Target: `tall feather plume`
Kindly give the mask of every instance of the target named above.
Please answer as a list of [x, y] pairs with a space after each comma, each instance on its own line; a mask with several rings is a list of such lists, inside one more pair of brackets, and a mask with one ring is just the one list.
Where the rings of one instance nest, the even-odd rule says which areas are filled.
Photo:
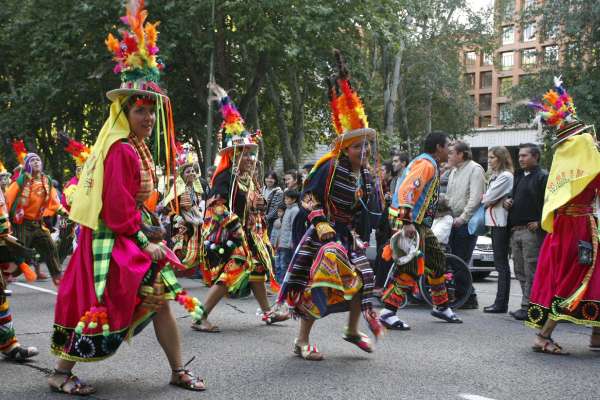
[[573, 100], [564, 87], [561, 77], [554, 77], [554, 89], [549, 90], [540, 100], [536, 100], [528, 103], [529, 107], [537, 111], [539, 120], [544, 124], [548, 126], [556, 127], [560, 129], [570, 123], [578, 120]]
[[27, 150], [25, 146], [24, 141], [21, 139], [14, 139], [12, 143], [12, 146], [19, 164], [23, 164], [25, 156], [27, 155]]

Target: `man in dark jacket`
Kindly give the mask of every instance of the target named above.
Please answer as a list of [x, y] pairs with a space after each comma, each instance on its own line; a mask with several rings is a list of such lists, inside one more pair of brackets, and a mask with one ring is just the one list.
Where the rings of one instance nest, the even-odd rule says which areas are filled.
[[509, 224], [511, 231], [511, 244], [515, 275], [521, 286], [522, 292], [521, 309], [509, 313], [517, 320], [526, 320], [530, 292], [536, 270], [538, 255], [544, 236], [540, 226], [546, 185], [549, 174], [539, 166], [541, 152], [537, 145], [529, 143], [519, 145], [519, 164], [521, 168], [515, 175], [512, 197], [506, 200], [504, 204], [505, 208], [509, 210]]

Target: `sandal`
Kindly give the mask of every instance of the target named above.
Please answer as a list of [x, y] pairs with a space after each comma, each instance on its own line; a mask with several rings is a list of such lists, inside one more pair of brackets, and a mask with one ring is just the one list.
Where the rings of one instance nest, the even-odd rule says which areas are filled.
[[397, 319], [397, 320], [393, 322], [389, 322], [389, 318], [396, 315], [392, 312], [381, 315], [379, 318], [379, 320], [384, 327], [390, 330], [395, 330], [406, 331], [411, 329], [409, 325], [405, 322], [398, 318]]
[[4, 353], [5, 358], [9, 361], [18, 362], [24, 362], [33, 357], [38, 355], [40, 353], [36, 347], [30, 347], [24, 348], [21, 346], [17, 346], [7, 353]]
[[194, 391], [205, 391], [206, 387], [203, 379], [194, 375], [186, 368], [194, 359], [195, 359], [195, 355], [181, 368], [176, 369], [172, 370], [172, 376], [171, 380], [168, 384], [175, 386], [180, 387], [187, 390]]
[[284, 313], [276, 311], [269, 311], [262, 314], [261, 318], [263, 322], [264, 322], [268, 325], [270, 325], [274, 323], [286, 321], [286, 320], [290, 319], [290, 317], [289, 313]]
[[[48, 383], [53, 392], [68, 394], [70, 395], [83, 396], [87, 396], [95, 393], [96, 389], [92, 386], [88, 384], [83, 383], [78, 377], [70, 372], [64, 372], [55, 370], [53, 375], [48, 378]], [[59, 376], [64, 376], [64, 380], [62, 383], [58, 384], [54, 378], [61, 377]]]
[[346, 331], [343, 337], [344, 340], [353, 344], [360, 348], [362, 350], [368, 353], [372, 353], [374, 351], [372, 342], [368, 335], [365, 334], [358, 331], [358, 335], [351, 335]]
[[321, 361], [324, 359], [323, 354], [319, 352], [316, 345], [309, 345], [311, 344], [303, 345], [299, 345], [297, 339], [295, 339], [294, 344], [294, 354], [298, 355], [305, 360], [312, 361]]
[[200, 332], [211, 333], [217, 333], [221, 332], [220, 328], [218, 327], [219, 326], [213, 325], [206, 320], [202, 320], [200, 321], [192, 324], [191, 327], [192, 329]]
[[548, 354], [555, 355], [569, 355], [569, 353], [564, 351], [561, 346], [557, 343], [550, 337], [546, 337], [538, 333], [537, 336], [541, 339], [545, 341], [543, 345], [534, 344], [531, 349], [535, 352]]

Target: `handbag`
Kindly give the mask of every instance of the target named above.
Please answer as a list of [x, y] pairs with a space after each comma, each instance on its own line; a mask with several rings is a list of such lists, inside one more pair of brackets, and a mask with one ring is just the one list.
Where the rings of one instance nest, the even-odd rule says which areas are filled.
[[482, 203], [475, 213], [471, 218], [468, 223], [468, 231], [469, 235], [473, 235], [480, 236], [486, 234], [485, 215], [485, 209]]

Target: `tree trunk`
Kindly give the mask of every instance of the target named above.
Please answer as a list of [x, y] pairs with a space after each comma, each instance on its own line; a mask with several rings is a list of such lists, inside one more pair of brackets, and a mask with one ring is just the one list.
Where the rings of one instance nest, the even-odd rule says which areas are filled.
[[[291, 86], [290, 90], [291, 94], [292, 126], [293, 135], [291, 139], [292, 148], [295, 149], [296, 160], [296, 164], [300, 163], [304, 141], [305, 132], [304, 127], [305, 120], [304, 113], [304, 107], [307, 89], [306, 84], [307, 80], [303, 79], [302, 89], [298, 79], [298, 73], [294, 70], [290, 70]], [[298, 168], [296, 166], [292, 168]]]
[[398, 89], [400, 82], [400, 71], [402, 60], [402, 46], [394, 56], [394, 66], [391, 74], [388, 74], [388, 76], [386, 84], [387, 100], [385, 104], [385, 114], [384, 133], [391, 138], [395, 130], [396, 110], [398, 99]]
[[275, 110], [275, 114], [276, 123], [279, 133], [280, 145], [284, 168], [284, 170], [292, 169], [297, 167], [297, 159], [291, 145], [290, 135], [286, 120], [286, 112], [282, 104], [279, 91], [279, 86], [276, 80], [275, 73], [271, 71], [267, 80], [268, 93]]
[[413, 156], [411, 132], [410, 131], [408, 121], [408, 114], [406, 102], [406, 97], [404, 82], [405, 80], [403, 75], [400, 75], [399, 83], [398, 87], [399, 97], [400, 125], [401, 126], [399, 138], [400, 143], [402, 143], [402, 132], [406, 138], [407, 147], [406, 149], [410, 157]]
[[267, 54], [264, 52], [260, 54], [256, 64], [255, 73], [252, 82], [241, 99], [238, 104], [238, 108], [241, 114], [245, 117], [248, 113], [249, 108], [254, 101], [263, 85], [269, 68], [269, 60]]
[[426, 92], [425, 115], [425, 135], [427, 135], [431, 133], [432, 129], [432, 88], [427, 84], [426, 88]]

